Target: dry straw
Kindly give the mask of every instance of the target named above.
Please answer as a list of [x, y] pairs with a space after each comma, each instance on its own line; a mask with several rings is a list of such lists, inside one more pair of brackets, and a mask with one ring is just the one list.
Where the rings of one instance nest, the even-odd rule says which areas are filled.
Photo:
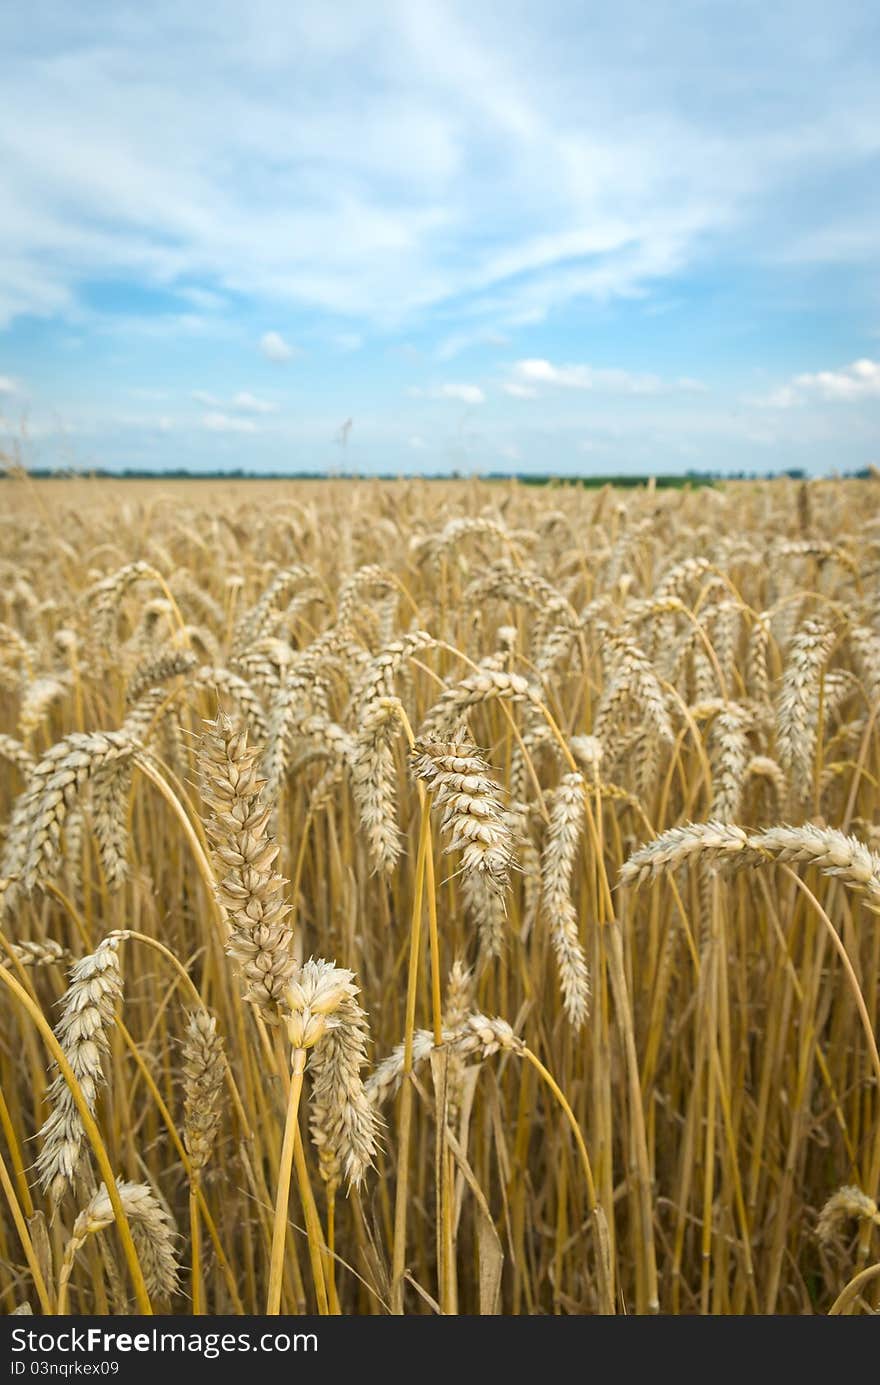
[[[422, 480], [164, 484], [37, 480], [10, 466], [0, 521], [0, 988], [0, 1251], [17, 1284], [5, 1305], [103, 1315], [136, 1306], [187, 1314], [487, 1313], [516, 1315], [860, 1313], [874, 1309], [880, 1163], [878, 936], [868, 911], [880, 912], [880, 622], [877, 478], [620, 488]], [[123, 996], [118, 943], [140, 939]]]

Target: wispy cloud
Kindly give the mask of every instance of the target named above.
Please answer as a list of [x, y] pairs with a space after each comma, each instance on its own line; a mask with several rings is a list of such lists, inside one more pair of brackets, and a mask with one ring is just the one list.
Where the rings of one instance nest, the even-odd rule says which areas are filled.
[[510, 339], [509, 335], [490, 328], [481, 328], [456, 333], [443, 339], [436, 350], [436, 358], [441, 361], [451, 360], [469, 349], [482, 347], [499, 348], [509, 345]]
[[554, 365], [548, 360], [536, 358], [520, 360], [514, 364], [515, 381], [511, 383], [534, 391], [539, 385], [552, 386], [568, 389], [628, 394], [657, 394], [664, 384], [658, 376], [651, 374], [639, 374], [620, 369], [596, 368], [587, 364]]
[[103, 420], [104, 426], [117, 431], [151, 432], [165, 434], [174, 431], [177, 425], [175, 420], [172, 416], [165, 414], [150, 414], [130, 413], [126, 411], [107, 415]]
[[277, 403], [260, 398], [248, 391], [239, 391], [226, 401], [207, 391], [199, 389], [192, 391], [192, 398], [197, 402], [213, 410], [243, 414], [266, 415], [278, 413], [279, 407]]
[[295, 354], [294, 350], [286, 341], [281, 334], [276, 331], [268, 331], [261, 338], [259, 343], [262, 354], [270, 361], [281, 364], [289, 361]]
[[202, 419], [202, 425], [206, 430], [217, 433], [240, 434], [253, 434], [259, 432], [259, 427], [253, 419], [237, 417], [218, 411], [214, 411], [204, 415]]
[[[856, 257], [876, 262], [876, 208], [864, 190], [880, 145], [880, 99], [863, 6], [842, 3], [830, 28], [813, 0], [770, 7], [753, 0], [720, 13], [710, 2], [661, 12], [624, 3], [586, 29], [579, 5], [504, 8], [431, 0], [412, 6], [380, 0], [366, 12], [359, 0], [341, 0], [327, 12], [265, 0], [258, 24], [242, 6], [191, 15], [182, 46], [177, 5], [161, 0], [150, 7], [150, 25], [131, 7], [99, 3], [79, 11], [74, 25], [62, 0], [48, 0], [23, 14], [0, 59], [0, 78], [10, 108], [33, 112], [3, 133], [4, 248], [0, 260], [0, 316], [72, 314], [82, 305], [83, 286], [99, 279], [175, 286], [195, 306], [215, 312], [242, 296], [387, 324], [453, 303], [460, 319], [501, 308], [495, 325], [533, 320], [564, 302], [640, 293], [698, 261], [709, 246], [778, 259], [790, 248], [793, 213], [797, 213], [800, 258]], [[291, 348], [276, 329], [263, 335], [261, 349], [272, 361], [289, 361]], [[827, 210], [842, 178], [846, 183], [837, 220]], [[463, 320], [446, 330], [453, 355]]]
[[469, 405], [480, 405], [485, 403], [486, 397], [484, 391], [476, 384], [451, 382], [428, 388], [412, 387], [408, 390], [410, 397], [452, 400]]
[[796, 375], [793, 383], [796, 391], [805, 394], [817, 394], [823, 398], [831, 400], [856, 400], [871, 397], [880, 397], [880, 363], [864, 357], [841, 369]]
[[241, 391], [234, 395], [231, 401], [232, 408], [240, 412], [261, 415], [276, 413], [279, 407], [276, 403], [262, 399], [247, 391]]
[[[19, 397], [0, 387], [0, 408], [8, 417], [28, 407], [30, 435], [62, 416], [107, 457], [129, 455], [120, 420], [139, 381], [156, 388], [155, 409], [176, 420], [173, 449], [144, 424], [136, 444], [159, 465], [206, 463], [255, 432], [256, 465], [309, 465], [322, 445], [335, 465], [334, 426], [355, 415], [358, 466], [425, 465], [407, 440], [420, 435], [440, 465], [456, 466], [459, 450], [518, 448], [523, 466], [587, 465], [577, 441], [596, 440], [598, 464], [676, 465], [690, 447], [708, 465], [748, 466], [754, 439], [780, 450], [780, 463], [830, 467], [874, 447], [872, 352], [880, 278], [880, 94], [877, 32], [870, 1], [789, 0], [654, 6], [633, 0], [589, 12], [576, 0], [504, 7], [453, 0], [340, 0], [325, 8], [269, 0], [202, 10], [160, 0], [150, 5], [43, 0], [22, 10], [0, 51], [0, 81], [7, 106], [26, 115], [0, 128], [0, 379], [22, 387]], [[776, 382], [772, 412], [744, 394], [754, 380]], [[401, 394], [418, 383], [425, 410], [401, 409]]]
[[440, 397], [472, 405], [479, 405], [485, 403], [485, 395], [482, 389], [476, 385], [465, 383], [448, 383], [440, 386], [438, 393]]
[[810, 373], [798, 373], [787, 383], [758, 398], [755, 402], [767, 406], [778, 408], [790, 408], [816, 400], [842, 402], [854, 402], [880, 398], [880, 363], [867, 358], [861, 358], [844, 367]]
[[0, 396], [13, 396], [20, 394], [20, 386], [9, 376], [0, 375]]
[[169, 396], [167, 390], [159, 390], [151, 387], [137, 386], [129, 386], [129, 393], [133, 396], [139, 399], [152, 402], [162, 402], [168, 399]]

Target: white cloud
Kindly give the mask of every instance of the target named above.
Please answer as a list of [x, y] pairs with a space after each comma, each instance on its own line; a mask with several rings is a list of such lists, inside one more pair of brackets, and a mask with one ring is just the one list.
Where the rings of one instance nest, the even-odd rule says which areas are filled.
[[451, 360], [463, 352], [476, 347], [487, 347], [500, 348], [509, 344], [509, 335], [489, 328], [481, 328], [476, 331], [472, 330], [456, 333], [442, 340], [436, 350], [436, 358], [441, 361]]
[[794, 378], [794, 388], [802, 392], [817, 394], [826, 399], [837, 400], [851, 400], [869, 397], [880, 397], [880, 363], [866, 358], [862, 358], [839, 370], [821, 371], [814, 374], [801, 374]]
[[241, 391], [232, 398], [231, 407], [239, 412], [264, 415], [278, 412], [278, 404], [261, 399], [247, 391]]
[[252, 434], [259, 431], [258, 426], [252, 419], [231, 416], [222, 412], [210, 412], [202, 417], [202, 426], [208, 431], [220, 433], [243, 433]]
[[271, 361], [277, 363], [284, 363], [290, 360], [294, 354], [294, 350], [277, 331], [268, 331], [262, 337], [259, 344], [262, 354]]
[[[798, 255], [876, 262], [876, 204], [865, 192], [880, 143], [880, 100], [870, 45], [864, 41], [864, 5], [838, 7], [831, 26], [818, 5], [759, 4], [652, 7], [619, 4], [590, 25], [589, 42], [581, 41], [576, 6], [470, 6], [458, 3], [340, 0], [333, 7], [291, 6], [275, 1], [192, 13], [183, 45], [177, 4], [156, 0], [148, 12], [99, 0], [86, 8], [48, 0], [21, 12], [15, 38], [0, 54], [0, 79], [10, 109], [29, 109], [30, 119], [3, 127], [0, 181], [5, 226], [0, 263], [0, 322], [22, 313], [75, 315], [81, 286], [106, 277], [175, 292], [216, 318], [243, 296], [268, 304], [304, 304], [345, 318], [395, 323], [442, 304], [448, 333], [538, 319], [560, 303], [641, 293], [726, 242], [738, 258], [784, 256], [798, 227]], [[283, 362], [291, 349], [277, 331], [264, 334], [261, 350]], [[838, 179], [845, 197], [829, 196]]]
[[790, 408], [801, 402], [801, 398], [792, 386], [781, 386], [764, 395], [752, 396], [747, 396], [744, 401], [748, 404], [754, 404], [760, 407], [765, 407], [785, 409]]
[[408, 446], [413, 450], [423, 450], [427, 447], [424, 439], [417, 435], [413, 435], [408, 440]]
[[751, 401], [765, 407], [789, 409], [813, 400], [844, 402], [850, 402], [880, 398], [880, 363], [867, 358], [861, 358], [842, 368], [795, 375], [787, 384], [777, 387], [765, 395]]
[[470, 405], [479, 405], [484, 403], [486, 398], [484, 391], [479, 387], [473, 384], [452, 382], [425, 389], [418, 387], [410, 387], [407, 392], [411, 397], [453, 400]]
[[192, 399], [213, 411], [238, 413], [239, 414], [265, 415], [277, 413], [279, 406], [275, 403], [262, 399], [247, 391], [239, 391], [226, 402], [208, 391], [196, 390], [192, 392]]
[[0, 435], [13, 438], [25, 448], [32, 442], [46, 440], [57, 441], [61, 438], [67, 439], [82, 431], [74, 425], [49, 419], [28, 419], [26, 429], [20, 421], [6, 419], [0, 411]]
[[485, 403], [485, 395], [482, 389], [475, 385], [464, 383], [447, 383], [440, 387], [439, 394], [442, 398], [459, 401], [471, 405], [479, 405]]
[[128, 432], [168, 434], [176, 429], [176, 422], [170, 415], [151, 413], [146, 414], [122, 411], [105, 414], [99, 419], [93, 416], [86, 422], [80, 424], [76, 431], [85, 432], [107, 428], [114, 432]]
[[[259, 433], [281, 461], [314, 455], [345, 408], [362, 408], [364, 381], [342, 354], [368, 342], [372, 417], [376, 427], [388, 393], [422, 379], [432, 418], [397, 417], [381, 444], [364, 427], [358, 458], [379, 469], [395, 455], [425, 465], [406, 442], [418, 430], [438, 457], [453, 458], [480, 414], [488, 456], [496, 444], [491, 407], [466, 407], [484, 396], [507, 402], [527, 464], [556, 465], [559, 429], [575, 462], [587, 415], [604, 465], [611, 423], [636, 414], [613, 454], [660, 465], [689, 435], [705, 440], [704, 456], [748, 466], [754, 416], [713, 373], [713, 395], [699, 398], [693, 381], [663, 375], [705, 369], [687, 315], [733, 309], [729, 340], [773, 341], [773, 323], [792, 308], [852, 325], [854, 342], [876, 321], [878, 195], [873, 170], [880, 148], [880, 88], [862, 0], [828, 9], [817, 0], [652, 6], [633, 0], [595, 11], [587, 33], [574, 0], [536, 6], [469, 5], [463, 1], [339, 0], [332, 6], [289, 6], [278, 0], [187, 11], [183, 44], [179, 5], [41, 2], [23, 8], [12, 40], [0, 48], [0, 81], [8, 105], [29, 115], [0, 129], [0, 326], [25, 313], [63, 320], [51, 371], [66, 409], [82, 372], [65, 372], [65, 348], [76, 331], [83, 360], [100, 332], [101, 398], [81, 396], [81, 417], [107, 409], [149, 353], [169, 351], [146, 381], [213, 380], [215, 391], [180, 409], [173, 453], [214, 454], [222, 431]], [[843, 356], [832, 369], [795, 378], [796, 363], [777, 368], [777, 407], [789, 406], [784, 419], [760, 415], [778, 435], [780, 459], [830, 465], [868, 446], [872, 410], [866, 406], [875, 386]], [[296, 340], [332, 358], [333, 395], [322, 385], [288, 421], [240, 402], [240, 395], [284, 397], [265, 382], [292, 370]], [[668, 329], [691, 353], [672, 367], [639, 353], [607, 354], [656, 300], [674, 310]], [[195, 359], [229, 362], [249, 350], [253, 369], [182, 374]], [[565, 335], [507, 336], [566, 311]], [[548, 357], [535, 378], [507, 366], [518, 357]], [[701, 291], [695, 308], [685, 276], [696, 267]], [[17, 375], [25, 358], [9, 351], [1, 368]], [[833, 277], [809, 274], [801, 266], [832, 262]], [[20, 407], [7, 390], [0, 399], [7, 416]], [[773, 260], [773, 281], [753, 269]], [[772, 286], [749, 301], [746, 285]]]
[[11, 377], [7, 376], [0, 376], [0, 395], [16, 395], [20, 393], [19, 387]]
[[203, 312], [217, 312], [226, 306], [226, 299], [221, 295], [215, 292], [197, 287], [184, 286], [177, 289], [178, 296], [190, 303], [196, 308]]
[[606, 392], [632, 394], [656, 394], [662, 389], [662, 381], [654, 374], [637, 374], [617, 369], [598, 369], [586, 364], [554, 365], [548, 360], [535, 358], [522, 360], [515, 363], [514, 370], [520, 384], [525, 381], [528, 387], [544, 385], [581, 390], [594, 390]]

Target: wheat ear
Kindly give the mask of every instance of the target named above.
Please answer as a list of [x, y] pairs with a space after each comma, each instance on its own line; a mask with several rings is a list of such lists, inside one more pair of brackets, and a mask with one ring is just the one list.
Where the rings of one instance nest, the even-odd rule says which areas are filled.
[[[107, 1032], [114, 1023], [115, 1010], [124, 993], [117, 952], [119, 938], [110, 936], [92, 953], [76, 963], [70, 973], [70, 983], [61, 1003], [62, 1016], [55, 1028], [55, 1034], [81, 1087], [90, 1111], [94, 1112], [99, 1089], [104, 1080], [102, 1057], [109, 1047]], [[57, 1203], [78, 1174], [83, 1154], [84, 1131], [72, 1094], [60, 1072], [51, 1083], [47, 1095], [53, 1109], [38, 1133], [44, 1142], [36, 1160], [36, 1167], [41, 1185]]]

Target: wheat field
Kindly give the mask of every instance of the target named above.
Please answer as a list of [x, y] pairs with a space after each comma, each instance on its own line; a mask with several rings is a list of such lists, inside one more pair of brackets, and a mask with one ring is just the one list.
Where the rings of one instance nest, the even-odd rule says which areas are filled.
[[880, 488], [875, 480], [738, 482], [698, 489], [532, 486], [500, 481], [155, 482], [33, 479], [16, 470], [0, 483], [0, 917], [0, 1304], [4, 1313], [340, 1314], [866, 1314], [880, 1304], [880, 1061], [876, 1039], [880, 981]]

